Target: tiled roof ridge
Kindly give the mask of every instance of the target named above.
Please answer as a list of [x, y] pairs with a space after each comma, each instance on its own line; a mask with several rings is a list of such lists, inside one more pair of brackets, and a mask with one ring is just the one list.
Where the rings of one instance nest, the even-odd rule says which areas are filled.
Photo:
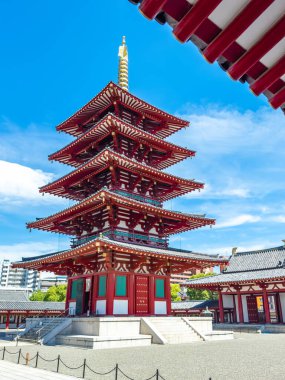
[[280, 246], [271, 248], [259, 249], [261, 250], [248, 251], [238, 252], [233, 256], [231, 257], [236, 257], [238, 256], [254, 254], [261, 253], [271, 253], [275, 251], [280, 251], [284, 250], [285, 252], [285, 245]]

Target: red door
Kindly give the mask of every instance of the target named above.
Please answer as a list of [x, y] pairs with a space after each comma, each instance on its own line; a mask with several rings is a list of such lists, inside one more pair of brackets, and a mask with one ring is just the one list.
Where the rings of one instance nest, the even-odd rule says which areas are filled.
[[135, 310], [136, 314], [148, 314], [149, 312], [149, 304], [148, 300], [149, 290], [149, 281], [148, 276], [144, 276], [138, 275], [134, 277], [136, 278], [135, 285]]
[[259, 322], [257, 305], [256, 296], [255, 296], [252, 295], [247, 297], [247, 305], [248, 313], [249, 323], [257, 323]]

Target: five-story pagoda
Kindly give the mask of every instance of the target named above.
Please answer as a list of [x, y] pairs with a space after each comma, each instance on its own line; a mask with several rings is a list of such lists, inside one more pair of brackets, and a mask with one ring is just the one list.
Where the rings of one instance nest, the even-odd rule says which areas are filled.
[[188, 192], [203, 188], [203, 184], [166, 173], [162, 170], [188, 157], [194, 156], [195, 152], [168, 142], [164, 139], [190, 123], [158, 109], [128, 92], [128, 55], [124, 37], [119, 52], [119, 86], [111, 82], [87, 104], [56, 128], [77, 137], [73, 142], [51, 155], [49, 159], [54, 160], [73, 166], [74, 170], [69, 174], [41, 188], [40, 192], [65, 197], [77, 201], [73, 206], [52, 215], [27, 224], [27, 228], [34, 228], [73, 236], [71, 249], [34, 258], [25, 258], [13, 266], [54, 272], [68, 275], [67, 308], [78, 315], [169, 315], [171, 311], [170, 282], [170, 273], [179, 273], [192, 268], [203, 268], [224, 263], [216, 256], [210, 256], [167, 247], [169, 235], [214, 224], [214, 220], [201, 215], [187, 214], [162, 208], [163, 202]]

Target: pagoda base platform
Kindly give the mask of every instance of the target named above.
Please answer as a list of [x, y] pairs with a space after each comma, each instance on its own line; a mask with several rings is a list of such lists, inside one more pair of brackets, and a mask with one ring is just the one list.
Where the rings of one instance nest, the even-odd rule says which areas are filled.
[[233, 334], [229, 332], [216, 332], [212, 330], [212, 318], [208, 317], [166, 317], [82, 317], [68, 318], [68, 325], [63, 325], [63, 329], [57, 332], [47, 344], [54, 344], [94, 349], [116, 348], [123, 347], [146, 346], [153, 344], [173, 344], [199, 342], [211, 340], [233, 339]]

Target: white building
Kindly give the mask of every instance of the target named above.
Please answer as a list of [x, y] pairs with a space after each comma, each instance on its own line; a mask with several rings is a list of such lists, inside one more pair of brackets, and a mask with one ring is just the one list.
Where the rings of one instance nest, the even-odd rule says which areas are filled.
[[8, 260], [3, 260], [1, 264], [0, 271], [0, 287], [14, 287], [27, 288], [33, 290], [37, 289], [39, 284], [39, 272], [34, 270], [29, 270], [21, 268], [12, 268], [11, 262]]

